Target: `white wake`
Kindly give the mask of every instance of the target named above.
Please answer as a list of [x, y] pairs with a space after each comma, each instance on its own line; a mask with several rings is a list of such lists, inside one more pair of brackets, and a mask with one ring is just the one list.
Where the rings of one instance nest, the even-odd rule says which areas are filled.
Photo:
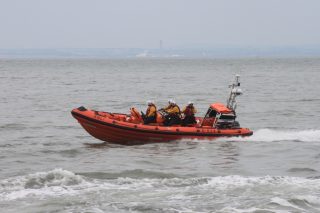
[[264, 129], [261, 129], [254, 131], [252, 136], [248, 137], [240, 138], [229, 138], [226, 140], [231, 141], [245, 141], [264, 142], [283, 141], [287, 141], [308, 142], [320, 142], [320, 130], [303, 130], [299, 131], [287, 130], [280, 130]]

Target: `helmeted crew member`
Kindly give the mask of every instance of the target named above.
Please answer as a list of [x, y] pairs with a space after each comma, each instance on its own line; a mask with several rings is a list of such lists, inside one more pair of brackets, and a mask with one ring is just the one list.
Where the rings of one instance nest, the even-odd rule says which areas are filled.
[[196, 123], [195, 114], [196, 112], [197, 114], [197, 111], [195, 107], [193, 106], [193, 102], [191, 101], [189, 101], [187, 106], [183, 109], [182, 113], [183, 113], [185, 117], [184, 118], [182, 121], [182, 125], [185, 126], [189, 125], [190, 124], [194, 124]]
[[179, 107], [173, 99], [171, 99], [168, 101], [169, 105], [164, 109], [164, 111], [169, 114], [165, 117], [164, 125], [169, 126], [182, 123], [181, 122], [181, 112]]
[[146, 112], [145, 116], [143, 113], [142, 115], [144, 122], [144, 124], [155, 123], [156, 121], [156, 114], [157, 110], [155, 105], [154, 102], [155, 101], [148, 100], [147, 103], [148, 107], [146, 111]]

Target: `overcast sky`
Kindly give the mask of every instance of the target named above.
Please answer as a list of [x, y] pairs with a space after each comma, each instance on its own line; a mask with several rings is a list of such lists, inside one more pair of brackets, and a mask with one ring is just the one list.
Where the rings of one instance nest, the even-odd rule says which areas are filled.
[[181, 0], [116, 0], [112, 1], [106, 0], [0, 0], [0, 48], [138, 48], [159, 48], [159, 41], [162, 40], [164, 48], [191, 47], [240, 46], [258, 47], [263, 46], [280, 46], [291, 45], [295, 46], [320, 44], [320, 0]]

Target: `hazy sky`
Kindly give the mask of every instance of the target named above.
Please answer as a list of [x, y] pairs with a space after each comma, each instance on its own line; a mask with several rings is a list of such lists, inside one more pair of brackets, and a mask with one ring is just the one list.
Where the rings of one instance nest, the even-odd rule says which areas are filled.
[[158, 48], [161, 39], [165, 48], [188, 47], [236, 46], [262, 46], [305, 45], [320, 44], [320, 0], [181, 0], [116, 0], [112, 1], [106, 0], [0, 0], [0, 48], [133, 48], [137, 47], [146, 48]]

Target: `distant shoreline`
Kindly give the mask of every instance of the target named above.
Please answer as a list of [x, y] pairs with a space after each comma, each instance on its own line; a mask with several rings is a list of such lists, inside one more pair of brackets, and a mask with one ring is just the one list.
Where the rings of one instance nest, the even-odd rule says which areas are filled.
[[0, 49], [0, 59], [163, 59], [220, 59], [227, 58], [225, 59], [236, 58], [315, 58], [320, 57], [320, 47], [316, 46], [317, 47], [263, 47], [259, 48], [243, 47], [232, 47], [228, 48], [224, 47], [210, 48], [203, 48], [159, 49], [129, 48], [71, 48], [61, 49], [63, 48], [55, 49]]

